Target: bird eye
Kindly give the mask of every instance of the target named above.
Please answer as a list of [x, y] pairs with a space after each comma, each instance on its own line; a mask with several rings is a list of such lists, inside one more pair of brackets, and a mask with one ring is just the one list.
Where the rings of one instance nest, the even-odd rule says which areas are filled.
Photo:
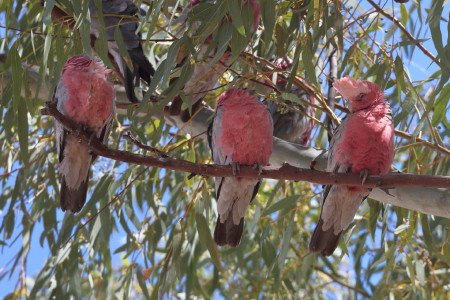
[[358, 100], [360, 100], [365, 97], [366, 94], [362, 93], [360, 93], [358, 97]]

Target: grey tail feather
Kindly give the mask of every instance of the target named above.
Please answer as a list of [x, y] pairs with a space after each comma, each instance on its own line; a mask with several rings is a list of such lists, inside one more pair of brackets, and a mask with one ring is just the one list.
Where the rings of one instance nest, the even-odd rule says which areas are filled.
[[341, 230], [336, 236], [331, 228], [323, 232], [322, 226], [323, 228], [323, 222], [321, 217], [315, 229], [310, 242], [309, 247], [310, 252], [320, 252], [322, 256], [330, 256], [334, 252], [338, 245], [340, 238], [342, 234]]
[[64, 176], [62, 177], [60, 193], [60, 205], [62, 210], [65, 211], [69, 210], [73, 213], [79, 212], [85, 203], [86, 201], [88, 185], [89, 173], [87, 178], [88, 179], [81, 183], [78, 189], [74, 190], [70, 189], [67, 185]]
[[138, 45], [140, 46], [131, 50], [128, 50], [128, 52], [135, 68], [137, 68], [137, 73], [135, 69], [135, 73], [139, 75], [147, 84], [148, 85], [150, 85], [151, 81], [151, 79], [153, 76], [155, 72], [154, 68], [145, 56], [141, 45]]
[[243, 233], [244, 217], [242, 217], [239, 224], [237, 225], [234, 224], [232, 214], [230, 213], [228, 219], [223, 223], [220, 222], [220, 215], [217, 219], [216, 227], [214, 231], [214, 240], [217, 245], [221, 246], [228, 245], [234, 248], [238, 246], [240, 242]]
[[133, 88], [140, 85], [139, 81], [141, 77], [149, 86], [155, 71], [152, 65], [147, 59], [143, 53], [141, 44], [139, 47], [128, 51], [130, 57], [133, 62], [134, 71], [131, 71], [129, 67], [125, 64], [125, 70], [126, 74], [124, 74], [125, 82], [125, 88], [128, 99], [133, 103], [140, 103]]
[[135, 80], [136, 76], [133, 73], [129, 68], [127, 65], [125, 68], [125, 71], [126, 73], [124, 77], [125, 81], [124, 85], [126, 93], [127, 96], [131, 103], [139, 103], [139, 101], [135, 93], [134, 88], [135, 84]]

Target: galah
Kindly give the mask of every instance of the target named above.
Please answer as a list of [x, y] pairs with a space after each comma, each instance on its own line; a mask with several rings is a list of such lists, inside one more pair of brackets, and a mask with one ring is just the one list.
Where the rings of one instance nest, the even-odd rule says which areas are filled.
[[[229, 48], [224, 52], [220, 58], [215, 64], [210, 65], [218, 50], [217, 47], [210, 49], [210, 43], [213, 38], [211, 34], [198, 49], [196, 56], [199, 60], [195, 62], [193, 73], [190, 79], [185, 84], [181, 91], [188, 97], [191, 97], [192, 113], [196, 112], [202, 105], [202, 99], [214, 88], [222, 74], [232, 65], [231, 56], [231, 51]], [[189, 120], [191, 116], [188, 110], [181, 110], [183, 102], [180, 96], [176, 96], [172, 102], [169, 109], [171, 115], [181, 115], [181, 119], [185, 122]], [[253, 19], [252, 30], [255, 31], [257, 29], [261, 16], [259, 0], [241, 0], [242, 8], [250, 4], [253, 14]], [[183, 23], [179, 27], [183, 29], [188, 28], [188, 13], [201, 1], [197, 0], [192, 0], [173, 24]], [[188, 60], [186, 47], [180, 47], [177, 56], [177, 67], [180, 67]], [[226, 22], [232, 22], [228, 15], [218, 23], [222, 26]], [[193, 24], [187, 34], [190, 35], [195, 34], [195, 26]], [[178, 78], [174, 78], [171, 83], [175, 83]], [[208, 0], [205, 2], [215, 2]]]
[[[137, 103], [138, 99], [133, 88], [140, 86], [140, 79], [142, 79], [149, 85], [154, 74], [155, 70], [145, 55], [141, 43], [141, 33], [137, 32], [139, 24], [138, 16], [141, 11], [131, 0], [102, 0], [102, 11], [106, 37], [108, 41], [108, 50], [110, 59], [117, 70], [117, 75], [121, 80], [125, 88], [128, 99], [132, 102]], [[99, 36], [100, 25], [97, 13], [98, 9], [94, 0], [90, 0], [89, 6], [91, 17], [91, 34], [96, 40]], [[114, 37], [114, 32], [118, 26], [133, 66], [133, 71], [128, 67], [124, 59], [120, 54], [118, 45]]]
[[[393, 126], [390, 106], [385, 101], [385, 95], [376, 84], [363, 80], [356, 80], [348, 76], [335, 82], [333, 86], [349, 102], [350, 112], [336, 129], [330, 142], [330, 146], [326, 171], [338, 173], [359, 173], [363, 183], [368, 175], [383, 175], [388, 173], [393, 160], [394, 138], [394, 126]], [[325, 256], [331, 255], [337, 247], [342, 232], [347, 228], [352, 221], [360, 204], [369, 194], [371, 189], [360, 186], [329, 185], [324, 188], [324, 192], [321, 215], [310, 242], [309, 249], [313, 252], [319, 252]]]
[[[274, 136], [289, 142], [297, 144], [306, 145], [308, 143], [314, 123], [314, 120], [305, 115], [314, 116], [315, 112], [315, 107], [305, 104], [301, 104], [287, 100], [283, 100], [286, 105], [281, 105], [273, 101], [267, 100], [266, 104], [273, 120], [274, 126]], [[279, 73], [276, 79], [272, 77], [271, 79], [275, 81], [278, 92], [282, 93], [286, 92], [294, 94], [299, 99], [315, 104], [316, 100], [314, 96], [310, 96], [304, 89], [294, 84], [289, 91], [287, 90], [288, 82], [285, 76]], [[276, 59], [273, 63], [276, 67], [284, 71], [286, 71], [292, 67], [292, 60], [286, 57]], [[282, 97], [278, 97], [278, 101], [283, 101]], [[297, 77], [298, 80], [304, 82], [301, 78]], [[305, 114], [301, 114], [299, 111], [303, 112]]]
[[[232, 164], [235, 176], [239, 165], [253, 165], [259, 168], [268, 164], [272, 151], [272, 143], [273, 125], [270, 115], [263, 104], [255, 97], [243, 89], [231, 89], [222, 93], [218, 99], [215, 116], [208, 129], [208, 139], [214, 164], [228, 165]], [[239, 245], [243, 231], [245, 211], [258, 192], [261, 180], [252, 178], [232, 177], [216, 177], [215, 182], [218, 216], [214, 232], [214, 240], [219, 246], [228, 245], [235, 247]]]
[[[53, 100], [57, 105], [57, 109], [70, 120], [91, 133], [93, 137], [105, 143], [110, 133], [113, 119], [114, 107], [113, 101], [115, 94], [113, 85], [109, 78], [110, 70], [104, 67], [103, 63], [98, 59], [83, 54], [70, 57], [63, 67], [60, 79], [54, 93]], [[60, 204], [63, 211], [69, 210], [75, 213], [80, 211], [86, 200], [90, 167], [96, 157], [89, 149], [88, 145], [82, 142], [74, 135], [68, 132], [59, 122], [55, 121], [56, 142], [60, 165], [60, 171], [62, 175], [60, 194]]]

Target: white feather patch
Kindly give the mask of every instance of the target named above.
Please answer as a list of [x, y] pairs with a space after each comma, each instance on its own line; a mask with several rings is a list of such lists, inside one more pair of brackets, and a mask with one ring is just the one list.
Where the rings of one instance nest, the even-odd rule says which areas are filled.
[[347, 76], [337, 81], [333, 84], [333, 86], [345, 99], [353, 101], [354, 100], [361, 94], [366, 94], [370, 92], [370, 88], [364, 80], [356, 80], [350, 77], [351, 76]]
[[245, 179], [241, 178], [239, 181], [237, 178], [226, 177], [222, 185], [218, 202], [217, 208], [222, 224], [228, 218], [230, 213], [232, 213], [233, 221], [235, 225], [239, 224], [242, 217], [244, 216], [245, 212], [251, 201], [254, 188], [258, 181], [253, 179]]
[[368, 191], [349, 191], [346, 186], [335, 185], [332, 186], [323, 206], [321, 217], [324, 223], [322, 229], [325, 231], [332, 228], [335, 235], [347, 228], [352, 221], [362, 201], [369, 193]]
[[60, 170], [62, 174], [65, 178], [67, 185], [70, 189], [75, 190], [79, 187], [82, 182], [86, 180], [91, 163], [92, 157], [90, 153], [87, 145], [79, 142], [76, 138], [69, 134], [66, 137], [66, 142], [64, 150], [64, 158], [60, 165]]

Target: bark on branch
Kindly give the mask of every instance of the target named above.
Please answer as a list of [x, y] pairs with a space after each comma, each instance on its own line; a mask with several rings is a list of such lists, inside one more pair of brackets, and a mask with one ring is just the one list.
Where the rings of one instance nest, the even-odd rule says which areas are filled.
[[[371, 188], [379, 188], [374, 190], [373, 194], [386, 193], [388, 200], [382, 201], [422, 212], [446, 217], [450, 217], [450, 190], [443, 191], [439, 201], [447, 207], [445, 210], [435, 208], [421, 205], [413, 205], [397, 201], [396, 195], [400, 194], [399, 187], [443, 188], [450, 189], [450, 177], [442, 176], [413, 175], [401, 174], [392, 174], [380, 176], [369, 176], [363, 184], [358, 174], [340, 174], [323, 172], [315, 170], [298, 168], [288, 164], [284, 163], [280, 168], [268, 167], [263, 168], [262, 174], [258, 174], [259, 171], [250, 166], [241, 166], [239, 176], [241, 177], [268, 178], [285, 180], [306, 181], [319, 184], [343, 184], [348, 185], [363, 186]], [[109, 148], [97, 140], [91, 140], [91, 135], [83, 131], [60, 113], [53, 102], [46, 102], [46, 107], [40, 112], [44, 115], [51, 115], [60, 122], [67, 130], [71, 131], [84, 142], [89, 144], [90, 149], [97, 155], [124, 162], [129, 163], [192, 173], [198, 175], [206, 176], [225, 177], [233, 176], [231, 166], [203, 164], [198, 164], [175, 158], [167, 157], [153, 157]], [[374, 199], [379, 200], [375, 195]], [[392, 188], [397, 186], [397, 190]]]

